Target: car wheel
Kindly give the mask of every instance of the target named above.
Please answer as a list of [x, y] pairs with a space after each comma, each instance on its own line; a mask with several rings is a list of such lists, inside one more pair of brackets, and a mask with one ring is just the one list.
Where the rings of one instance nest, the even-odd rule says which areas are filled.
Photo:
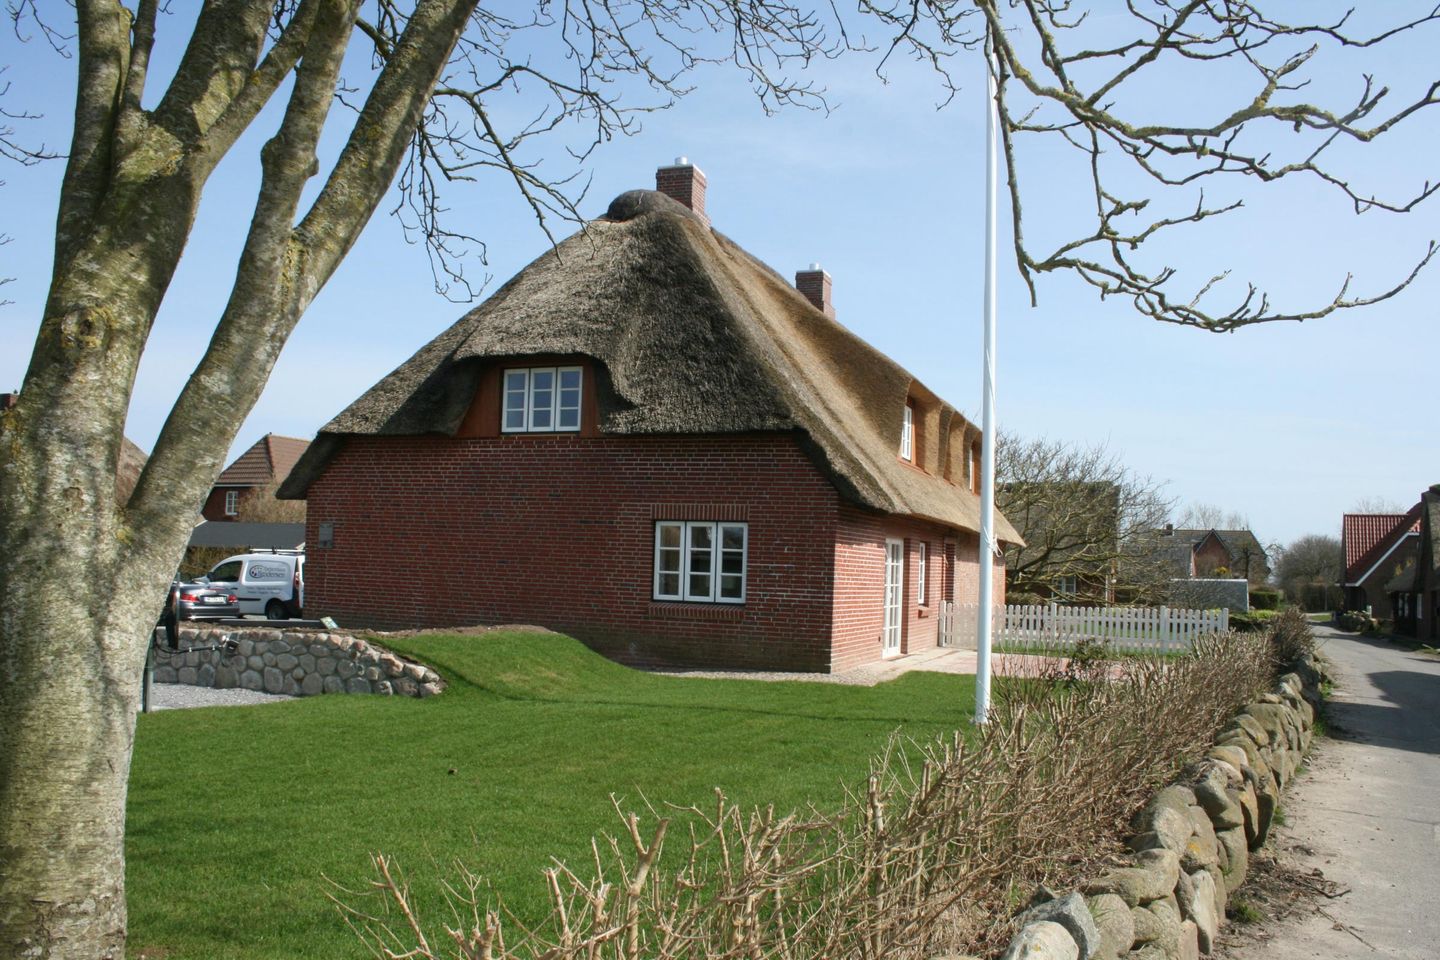
[[281, 620], [288, 619], [287, 611], [284, 604], [277, 599], [273, 599], [266, 603], [265, 612], [266, 618], [270, 620]]

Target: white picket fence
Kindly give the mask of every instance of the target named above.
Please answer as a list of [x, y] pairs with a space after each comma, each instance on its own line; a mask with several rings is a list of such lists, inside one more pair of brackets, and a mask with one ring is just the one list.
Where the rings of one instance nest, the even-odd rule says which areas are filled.
[[[992, 647], [1017, 652], [1052, 653], [1069, 649], [1083, 639], [1103, 639], [1112, 650], [1129, 653], [1160, 654], [1189, 650], [1198, 636], [1229, 630], [1229, 609], [1201, 610], [1160, 607], [1084, 607], [1052, 605], [1007, 605], [992, 627]], [[976, 649], [978, 624], [978, 605], [947, 602], [940, 604], [940, 646], [964, 649]]]

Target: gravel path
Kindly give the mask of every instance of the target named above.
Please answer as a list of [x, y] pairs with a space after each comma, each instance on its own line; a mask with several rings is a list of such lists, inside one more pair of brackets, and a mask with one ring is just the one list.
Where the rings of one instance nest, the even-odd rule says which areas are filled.
[[171, 683], [157, 683], [152, 686], [150, 710], [182, 709], [198, 707], [256, 705], [296, 699], [290, 696], [270, 694], [238, 688], [228, 689], [218, 689]]

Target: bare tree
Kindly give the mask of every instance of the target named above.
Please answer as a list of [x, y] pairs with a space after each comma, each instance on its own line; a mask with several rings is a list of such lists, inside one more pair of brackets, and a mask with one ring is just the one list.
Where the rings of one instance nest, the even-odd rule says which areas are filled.
[[1196, 529], [1222, 529], [1243, 530], [1249, 528], [1249, 520], [1246, 515], [1237, 511], [1228, 511], [1216, 505], [1202, 502], [1187, 504], [1179, 514], [1176, 521], [1176, 527]]
[[1333, 536], [1313, 534], [1301, 537], [1284, 548], [1276, 563], [1276, 580], [1290, 600], [1297, 602], [1304, 601], [1308, 589], [1320, 588], [1327, 593], [1339, 583], [1344, 567], [1341, 542]]
[[277, 481], [249, 491], [241, 496], [235, 519], [239, 521], [261, 523], [303, 523], [306, 518], [306, 501], [276, 499], [275, 495], [279, 485]]
[[1164, 523], [1173, 503], [1164, 494], [1164, 483], [1131, 470], [1105, 445], [1086, 446], [1041, 438], [1025, 440], [1003, 432], [998, 438], [996, 453], [997, 506], [1027, 541], [1023, 547], [1012, 547], [1006, 551], [1007, 594], [1047, 597], [1058, 593], [1086, 600], [1111, 601], [1121, 558], [1134, 555], [1137, 544]]
[[[1160, 233], [1234, 209], [1234, 202], [1141, 223], [1147, 202], [1119, 197], [1108, 162], [1120, 158], [1160, 186], [1192, 191], [1203, 179], [1315, 177], [1364, 209], [1408, 210], [1432, 188], [1406, 199], [1378, 199], [1318, 165], [1324, 148], [1340, 139], [1369, 143], [1433, 103], [1435, 90], [1380, 117], [1387, 93], [1364, 85], [1357, 102], [1331, 110], [1298, 102], [1294, 89], [1324, 48], [1377, 47], [1401, 31], [1433, 23], [1433, 11], [1358, 40], [1341, 24], [1278, 24], [1252, 4], [1172, 3], [1128, 7], [1134, 33], [1064, 52], [1062, 36], [1088, 37], [1061, 2], [861, 4], [855, 14], [811, 13], [786, 1], [654, 0], [506, 5], [470, 0], [365, 0], [313, 0], [214, 0], [199, 9], [190, 28], [176, 28], [159, 0], [74, 0], [75, 36], [44, 21], [54, 8], [11, 0], [11, 17], [69, 54], [78, 78], [73, 128], [59, 197], [51, 284], [19, 402], [0, 416], [0, 789], [0, 956], [122, 956], [125, 936], [123, 837], [126, 786], [144, 647], [196, 511], [293, 328], [396, 182], [397, 217], [431, 256], [439, 288], [465, 293], [464, 255], [479, 243], [447, 227], [438, 194], [447, 186], [493, 173], [520, 191], [544, 230], [557, 218], [575, 218], [585, 160], [596, 145], [631, 130], [638, 112], [666, 107], [686, 92], [686, 74], [701, 63], [732, 61], [768, 109], [791, 104], [824, 106], [822, 94], [791, 74], [812, 59], [869, 49], [923, 59], [948, 88], [951, 57], [990, 38], [996, 50], [1020, 271], [1026, 276], [1066, 269], [1156, 318], [1214, 329], [1325, 312], [1390, 296], [1348, 297], [1309, 313], [1275, 313], [1253, 295], [1218, 315], [1163, 292], [1175, 271], [1135, 267], [1134, 252]], [[159, 306], [181, 259], [210, 176], [276, 97], [285, 100], [258, 158], [262, 176], [235, 273], [203, 357], [175, 403], [132, 495], [117, 507], [113, 481], [137, 368]], [[1050, 133], [1076, 145], [1093, 176], [1096, 227], [1047, 255], [1031, 255], [1021, 232], [1017, 137]], [[1123, 118], [1120, 89], [1146, 83], [1164, 59], [1239, 64], [1255, 72], [1259, 93], [1240, 106], [1212, 104], [1221, 120], [1156, 127]], [[1253, 127], [1318, 136], [1321, 141], [1301, 163], [1271, 161], [1279, 152], [1243, 150]], [[338, 102], [354, 112], [340, 155], [322, 172], [316, 148]], [[156, 44], [179, 42], [184, 53], [162, 90], [149, 73]], [[347, 51], [358, 42], [373, 69], [361, 83], [341, 82]], [[516, 126], [502, 124], [515, 105], [534, 111]], [[579, 163], [560, 169], [541, 165], [569, 152]], [[1316, 44], [1316, 52], [1286, 52], [1298, 41]]]
[[1347, 512], [1355, 514], [1403, 514], [1407, 512], [1408, 508], [1389, 498], [1381, 496], [1360, 497]]

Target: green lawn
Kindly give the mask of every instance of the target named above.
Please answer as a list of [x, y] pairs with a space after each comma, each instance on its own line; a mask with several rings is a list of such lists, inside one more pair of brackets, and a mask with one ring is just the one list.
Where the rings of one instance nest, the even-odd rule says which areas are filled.
[[488, 876], [513, 911], [534, 918], [544, 905], [539, 873], [551, 855], [584, 863], [591, 835], [618, 827], [608, 799], [612, 791], [638, 810], [642, 795], [655, 803], [708, 804], [717, 785], [745, 804], [773, 802], [779, 807], [838, 804], [841, 782], [856, 782], [892, 730], [923, 739], [967, 722], [973, 708], [973, 678], [915, 672], [878, 687], [686, 679], [640, 673], [603, 660], [569, 638], [540, 633], [497, 633], [479, 636], [422, 636], [389, 644], [434, 665], [451, 684], [445, 695], [427, 700], [333, 695], [254, 707], [168, 711], [140, 717], [136, 738], [127, 837], [131, 954], [179, 958], [350, 957], [364, 954], [325, 897], [323, 875], [352, 886], [364, 885], [370, 851], [392, 853], [414, 877], [417, 892], [433, 905], [434, 883], [456, 857]]

